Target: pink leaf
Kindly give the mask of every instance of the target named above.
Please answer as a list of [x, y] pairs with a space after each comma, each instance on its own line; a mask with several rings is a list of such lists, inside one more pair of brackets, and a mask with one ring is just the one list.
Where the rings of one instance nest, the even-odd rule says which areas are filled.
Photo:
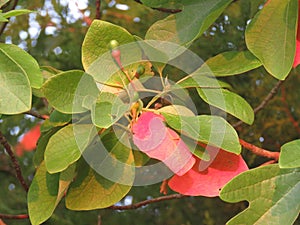
[[[168, 184], [171, 189], [175, 191], [185, 195], [196, 196], [205, 196], [210, 197], [219, 196], [219, 192], [222, 187], [229, 181], [234, 177], [244, 171], [249, 170], [245, 162], [241, 156], [221, 150], [219, 150], [218, 154], [216, 148], [207, 148], [207, 150], [211, 156], [211, 160], [207, 162], [197, 159], [195, 164], [192, 169], [182, 176], [174, 175], [170, 180]], [[217, 153], [216, 157], [212, 157]]]
[[175, 173], [179, 175], [183, 175], [189, 170], [190, 170], [195, 163], [195, 160], [188, 148], [176, 132], [165, 126], [164, 122], [164, 118], [160, 115], [150, 112], [144, 112], [138, 119], [138, 120], [133, 126], [133, 140], [135, 144], [142, 152], [146, 153], [149, 157], [157, 159], [161, 161], [166, 165]]
[[298, 2], [299, 6], [298, 7], [298, 20], [297, 33], [296, 46], [296, 50], [293, 66], [293, 68], [298, 67], [296, 66], [300, 64], [300, 0]]

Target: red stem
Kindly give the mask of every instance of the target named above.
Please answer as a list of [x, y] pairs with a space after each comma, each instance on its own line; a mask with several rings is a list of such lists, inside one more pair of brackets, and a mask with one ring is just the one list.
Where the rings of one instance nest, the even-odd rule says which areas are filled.
[[8, 214], [0, 214], [0, 219], [28, 219], [29, 217], [29, 215], [27, 214], [14, 215]]
[[256, 146], [245, 141], [241, 139], [239, 139], [241, 145], [245, 148], [257, 155], [272, 159], [276, 159], [274, 160], [278, 161], [280, 153], [278, 152], [274, 152], [267, 150], [264, 149]]

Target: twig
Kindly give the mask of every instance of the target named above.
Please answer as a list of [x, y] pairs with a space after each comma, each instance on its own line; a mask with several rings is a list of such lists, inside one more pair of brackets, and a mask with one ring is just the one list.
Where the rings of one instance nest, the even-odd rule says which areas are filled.
[[[271, 90], [261, 103], [254, 109], [254, 114], [256, 114], [266, 106], [270, 100], [274, 97], [277, 92], [279, 88], [282, 84], [284, 81], [281, 80], [276, 83], [276, 84]], [[234, 126], [235, 128], [243, 124], [245, 122], [241, 121], [236, 122], [238, 123], [233, 124], [233, 128]]]
[[12, 215], [10, 215], [12, 214], [0, 214], [0, 218], [3, 219], [28, 219], [29, 217], [29, 215], [27, 214]]
[[179, 199], [185, 197], [189, 197], [184, 195], [178, 194], [171, 194], [173, 195], [164, 196], [147, 200], [139, 202], [134, 204], [122, 206], [115, 206], [115, 205], [108, 208], [108, 209], [117, 210], [127, 210], [136, 209], [146, 205], [158, 202], [169, 200], [175, 199]]
[[101, 0], [96, 0], [96, 14], [95, 19], [101, 19]]
[[30, 115], [40, 119], [44, 120], [48, 117], [47, 116], [39, 114], [38, 112], [31, 110], [23, 113], [25, 114]]
[[[0, 30], [0, 37], [2, 35], [5, 29], [9, 22], [5, 22], [2, 26]], [[16, 7], [18, 3], [18, 0], [15, 0], [11, 9], [9, 10], [14, 10]]]
[[288, 117], [295, 129], [298, 133], [299, 135], [300, 133], [300, 127], [298, 122], [296, 121], [289, 108], [289, 106], [286, 100], [286, 94], [285, 87], [283, 86], [281, 87], [281, 91], [282, 97], [281, 95], [281, 100], [284, 105], [284, 109]]
[[249, 150], [255, 154], [261, 156], [268, 158], [274, 159], [274, 160], [278, 161], [280, 153], [278, 152], [274, 152], [260, 148], [245, 141], [241, 139], [239, 139], [241, 145], [245, 148]]
[[97, 225], [101, 225], [102, 223], [102, 219], [100, 214], [98, 214], [98, 220]]
[[260, 166], [264, 166], [272, 164], [277, 162], [279, 160], [270, 160], [266, 162], [260, 165]]
[[[178, 13], [182, 11], [181, 9], [174, 9], [160, 8], [151, 7], [152, 9], [167, 13], [171, 13], [173, 14]], [[144, 4], [139, 0], [135, 0], [135, 2], [142, 4]]]
[[11, 148], [11, 147], [4, 136], [0, 130], [0, 144], [4, 147], [6, 151], [9, 155], [13, 164], [16, 174], [16, 176], [19, 181], [23, 187], [26, 192], [28, 192], [28, 185], [27, 185], [23, 176], [22, 173], [19, 163], [14, 154]]

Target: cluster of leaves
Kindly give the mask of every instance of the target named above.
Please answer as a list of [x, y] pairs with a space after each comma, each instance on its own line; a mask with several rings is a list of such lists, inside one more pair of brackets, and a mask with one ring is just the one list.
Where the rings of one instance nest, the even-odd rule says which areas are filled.
[[[208, 104], [225, 112], [250, 125], [254, 122], [254, 112], [250, 105], [240, 96], [233, 92], [230, 85], [210, 76], [223, 77], [241, 74], [262, 66], [274, 77], [283, 81], [297, 63], [294, 59], [296, 49], [297, 17], [297, 0], [285, 1], [270, 0], [254, 17], [248, 26], [245, 34], [248, 50], [224, 52], [207, 60], [204, 64], [181, 79], [171, 82], [163, 72], [166, 63], [156, 62], [148, 51], [139, 45], [141, 38], [132, 35], [123, 28], [104, 21], [96, 20], [91, 24], [82, 46], [82, 62], [84, 70], [60, 71], [50, 67], [41, 67], [28, 53], [13, 45], [0, 44], [0, 97], [0, 113], [6, 115], [18, 114], [30, 110], [32, 106], [32, 95], [46, 99], [52, 109], [50, 116], [41, 126], [41, 136], [38, 142], [34, 160], [37, 170], [28, 193], [28, 209], [32, 224], [40, 224], [49, 218], [64, 196], [67, 208], [74, 210], [88, 210], [109, 207], [122, 199], [129, 191], [134, 183], [135, 175], [134, 167], [147, 165], [149, 158], [161, 160], [175, 174], [169, 182], [170, 188], [185, 195], [220, 196], [224, 200], [230, 202], [248, 200], [250, 204], [249, 208], [232, 219], [227, 224], [254, 223], [267, 224], [271, 221], [275, 224], [292, 224], [299, 214], [299, 153], [300, 143], [298, 139], [282, 146], [279, 164], [252, 169], [234, 177], [248, 168], [240, 155], [241, 147], [237, 132], [226, 120], [219, 116], [197, 114], [186, 107], [183, 101], [173, 100], [178, 90], [196, 89], [199, 97]], [[177, 8], [183, 10], [154, 23], [146, 33], [145, 40], [168, 41], [184, 47], [190, 46], [221, 14], [232, 1], [228, 0], [198, 1], [149, 1], [145, 0], [141, 3], [153, 8]], [[171, 59], [162, 50], [151, 46], [155, 56], [162, 55], [167, 63]], [[147, 87], [147, 81], [155, 77], [162, 82], [158, 85]], [[100, 175], [95, 171], [109, 169], [113, 179]], [[96, 157], [92, 163], [85, 160], [85, 154]], [[143, 98], [145, 93], [156, 93], [150, 98]], [[101, 147], [108, 150], [107, 155], [102, 156]], [[127, 45], [134, 46], [129, 51], [121, 47]]]

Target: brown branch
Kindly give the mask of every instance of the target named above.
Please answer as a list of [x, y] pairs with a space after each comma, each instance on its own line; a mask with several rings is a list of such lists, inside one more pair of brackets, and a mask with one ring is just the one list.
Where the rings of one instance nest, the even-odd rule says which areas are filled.
[[[9, 22], [5, 22], [2, 26], [0, 30], [0, 37], [2, 35], [5, 29]], [[16, 7], [18, 3], [18, 0], [14, 0], [14, 2], [12, 8], [9, 10], [14, 10]]]
[[16, 176], [19, 181], [23, 187], [26, 192], [28, 192], [28, 185], [27, 185], [23, 176], [22, 173], [19, 163], [14, 154], [11, 147], [4, 136], [0, 130], [0, 144], [3, 145], [3, 146], [8, 154], [9, 155], [14, 167], [16, 174]]
[[95, 19], [101, 19], [101, 0], [96, 0], [96, 14]]
[[[256, 114], [266, 106], [272, 98], [273, 98], [284, 81], [281, 80], [276, 83], [276, 84], [271, 90], [261, 103], [254, 109], [254, 114]], [[233, 128], [234, 126], [235, 128], [243, 124], [245, 122], [241, 121], [236, 122], [238, 123], [233, 124]]]
[[239, 139], [241, 145], [245, 148], [257, 155], [268, 158], [273, 159], [277, 161], [278, 161], [280, 153], [278, 152], [273, 152], [256, 146], [245, 141], [241, 139]]
[[44, 120], [47, 119], [48, 116], [42, 115], [35, 111], [31, 110], [23, 113], [29, 115], [30, 115], [37, 118]]
[[27, 214], [12, 215], [10, 215], [12, 214], [0, 214], [0, 218], [3, 219], [28, 219], [29, 217], [29, 215]]
[[300, 133], [300, 128], [299, 124], [295, 119], [291, 112], [288, 104], [286, 98], [286, 91], [284, 86], [281, 87], [281, 91], [282, 97], [281, 95], [281, 100], [284, 105], [284, 109], [290, 121], [294, 127], [296, 131], [297, 131], [299, 135]]
[[[181, 9], [173, 9], [163, 8], [159, 8], [151, 7], [152, 9], [167, 13], [171, 13], [173, 14], [178, 13], [182, 11]], [[135, 2], [142, 4], [144, 4], [139, 0], [135, 0]]]
[[139, 202], [134, 204], [122, 206], [112, 206], [108, 207], [108, 209], [117, 210], [127, 210], [136, 209], [146, 205], [158, 202], [175, 199], [179, 199], [185, 197], [189, 197], [184, 195], [178, 194], [171, 194], [173, 195], [164, 196], [151, 199]]

